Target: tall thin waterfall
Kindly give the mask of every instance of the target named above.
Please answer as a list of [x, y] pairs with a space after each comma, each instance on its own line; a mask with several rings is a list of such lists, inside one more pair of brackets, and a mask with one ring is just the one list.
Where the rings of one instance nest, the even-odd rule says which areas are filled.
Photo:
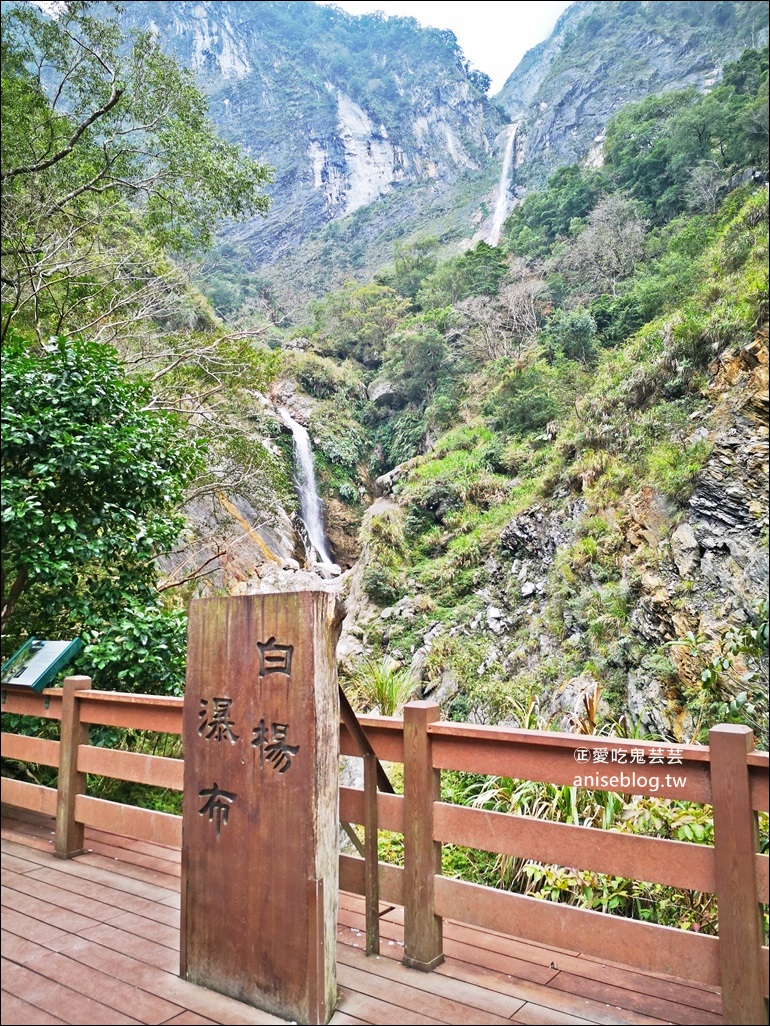
[[323, 524], [321, 501], [316, 488], [312, 449], [308, 432], [284, 409], [279, 409], [279, 414], [284, 423], [292, 432], [294, 445], [296, 482], [300, 501], [300, 516], [307, 530], [309, 540], [321, 564], [334, 565], [328, 551]]
[[518, 124], [513, 124], [507, 141], [492, 224], [489, 234], [488, 245], [495, 246], [499, 243], [503, 225], [509, 211], [510, 203], [509, 189], [511, 170], [515, 149]]

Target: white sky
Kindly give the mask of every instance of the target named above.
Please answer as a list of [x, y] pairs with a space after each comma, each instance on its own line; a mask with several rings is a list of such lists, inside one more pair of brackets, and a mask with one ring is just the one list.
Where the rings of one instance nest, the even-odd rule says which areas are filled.
[[549, 36], [560, 14], [569, 4], [570, 0], [497, 0], [493, 2], [451, 2], [367, 2], [356, 0], [345, 2], [336, 1], [324, 5], [340, 7], [353, 15], [381, 11], [388, 15], [412, 16], [425, 26], [453, 30], [466, 57], [474, 67], [489, 74], [492, 79], [490, 95], [497, 93], [527, 51]]

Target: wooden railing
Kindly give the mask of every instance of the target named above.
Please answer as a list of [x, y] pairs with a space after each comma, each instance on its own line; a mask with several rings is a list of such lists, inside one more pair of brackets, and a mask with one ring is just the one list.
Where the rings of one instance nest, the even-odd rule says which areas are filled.
[[[360, 721], [378, 759], [404, 765], [404, 795], [377, 793], [378, 827], [404, 836], [403, 867], [378, 863], [379, 897], [405, 908], [405, 963], [429, 971], [443, 960], [442, 920], [448, 918], [588, 955], [721, 988], [726, 1023], [767, 1023], [767, 950], [764, 946], [759, 902], [768, 903], [768, 855], [758, 854], [757, 811], [768, 812], [768, 754], [755, 751], [749, 728], [724, 724], [711, 729], [709, 747], [678, 746], [675, 766], [662, 765], [661, 743], [441, 722], [436, 703], [414, 701], [404, 708], [404, 719], [365, 717]], [[8, 689], [1, 694], [3, 712], [61, 720], [60, 742], [3, 733], [3, 756], [59, 768], [57, 790], [3, 777], [3, 803], [56, 816], [55, 852], [64, 858], [82, 853], [85, 825], [174, 846], [181, 844], [181, 817], [102, 800], [86, 795], [87, 773], [182, 790], [182, 760], [93, 747], [88, 742], [89, 726], [98, 725], [181, 734], [182, 699], [92, 691], [90, 679], [74, 677], [40, 695]], [[440, 776], [442, 769], [567, 785], [603, 771], [617, 780], [615, 787], [585, 786], [700, 803], [713, 808], [715, 846], [627, 834], [440, 802]], [[717, 895], [720, 935], [716, 937], [551, 902], [441, 876], [441, 846], [445, 843]], [[364, 895], [372, 872], [363, 857], [340, 855], [340, 887]], [[340, 819], [362, 825], [368, 818], [365, 791], [340, 788]], [[360, 756], [359, 740], [341, 723], [341, 753]], [[612, 760], [633, 748], [634, 761], [621, 764]]]

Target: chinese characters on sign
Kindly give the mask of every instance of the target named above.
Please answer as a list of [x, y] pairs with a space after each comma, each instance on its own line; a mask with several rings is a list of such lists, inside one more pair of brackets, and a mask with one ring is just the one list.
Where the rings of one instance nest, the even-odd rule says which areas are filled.
[[260, 668], [259, 677], [274, 673], [282, 673], [290, 677], [293, 646], [277, 644], [275, 637], [270, 637], [266, 643], [257, 643], [260, 661]]
[[646, 749], [639, 748], [623, 749], [596, 748], [592, 749], [584, 748], [575, 748], [574, 755], [575, 761], [581, 763], [614, 763], [618, 764], [655, 765], [683, 765], [682, 748], [672, 747], [667, 749], [663, 747]]
[[199, 811], [200, 816], [208, 813], [209, 820], [215, 824], [216, 834], [220, 835], [222, 825], [227, 825], [231, 803], [237, 798], [237, 793], [221, 790], [215, 781], [212, 788], [202, 789], [199, 793], [199, 797], [208, 799]]
[[197, 731], [201, 734], [207, 731], [204, 736], [206, 740], [212, 739], [219, 741], [226, 739], [234, 744], [238, 739], [239, 735], [234, 734], [231, 729], [234, 723], [229, 717], [229, 713], [232, 703], [232, 699], [223, 697], [214, 697], [212, 701], [212, 709], [208, 710], [208, 699], [200, 699], [201, 707], [198, 714], [200, 723]]
[[[266, 762], [269, 768], [283, 774], [291, 769], [293, 760], [300, 750], [300, 745], [288, 744], [289, 723], [260, 719], [258, 725], [253, 727], [251, 746], [258, 752], [260, 768], [264, 770]], [[236, 745], [242, 736], [235, 732], [236, 722], [233, 698], [225, 696], [216, 696], [210, 699], [201, 698], [198, 714], [198, 733], [204, 741]], [[270, 637], [265, 643], [257, 643], [260, 678], [279, 673], [290, 677], [293, 645], [276, 644], [276, 637]], [[217, 836], [228, 821], [229, 811], [238, 794], [221, 789], [215, 781], [213, 787], [200, 790], [199, 797], [208, 799], [198, 812], [215, 825]]]
[[299, 746], [289, 745], [285, 739], [289, 728], [287, 724], [272, 723], [272, 739], [268, 739], [268, 733], [264, 719], [261, 719], [259, 725], [253, 728], [253, 735], [252, 746], [259, 749], [260, 757], [260, 766], [264, 767], [265, 758], [281, 773], [285, 773], [291, 766], [291, 761], [299, 750]]

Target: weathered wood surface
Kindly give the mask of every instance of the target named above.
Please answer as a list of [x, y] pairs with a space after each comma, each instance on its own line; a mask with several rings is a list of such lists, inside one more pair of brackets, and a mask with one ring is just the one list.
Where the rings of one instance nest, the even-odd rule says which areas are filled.
[[404, 864], [405, 945], [404, 960], [406, 965], [426, 971], [432, 970], [444, 960], [441, 919], [435, 912], [435, 874], [441, 874], [441, 846], [434, 838], [433, 814], [434, 804], [440, 797], [440, 774], [433, 766], [427, 725], [440, 717], [440, 706], [434, 702], [412, 702], [404, 710], [404, 799], [409, 812], [404, 821]]
[[337, 824], [338, 820], [339, 710], [334, 650], [335, 598], [325, 591], [196, 600], [190, 606], [184, 717], [183, 873], [182, 886], [182, 976], [300, 1023], [325, 1022], [335, 1000], [334, 928], [338, 888]]
[[[53, 859], [53, 821], [30, 817], [33, 822], [3, 819], [3, 929], [2, 1026], [41, 1023], [116, 1023], [195, 1024], [277, 1023], [284, 1020], [180, 979], [176, 973], [178, 939], [180, 850], [86, 829], [86, 855], [67, 861]], [[720, 999], [717, 989], [627, 968], [612, 961], [599, 962], [578, 954], [447, 921], [444, 925], [445, 962], [431, 975], [403, 967], [403, 908], [384, 904], [380, 910], [381, 958], [365, 958], [365, 907], [363, 898], [342, 894], [340, 900], [337, 936], [339, 1000], [331, 1026], [408, 1023], [473, 1024], [513, 1023], [636, 1024], [721, 1024]]]

